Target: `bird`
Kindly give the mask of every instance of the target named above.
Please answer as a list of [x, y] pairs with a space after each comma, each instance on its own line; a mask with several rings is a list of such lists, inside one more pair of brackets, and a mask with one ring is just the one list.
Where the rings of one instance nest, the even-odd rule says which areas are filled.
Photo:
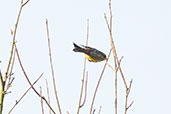
[[103, 61], [107, 59], [106, 55], [102, 52], [94, 48], [82, 45], [81, 46], [83, 47], [78, 46], [77, 44], [73, 43], [74, 47], [73, 51], [76, 52], [80, 52], [85, 54], [86, 59], [87, 59], [91, 62], [99, 62]]

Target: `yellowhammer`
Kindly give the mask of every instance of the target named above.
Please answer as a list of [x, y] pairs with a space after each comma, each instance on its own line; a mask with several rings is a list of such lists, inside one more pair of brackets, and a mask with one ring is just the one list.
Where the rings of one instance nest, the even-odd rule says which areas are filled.
[[79, 52], [84, 53], [86, 58], [91, 62], [99, 62], [107, 59], [105, 54], [102, 52], [96, 49], [91, 47], [81, 45], [83, 46], [81, 47], [77, 45], [78, 44], [73, 43], [74, 47], [73, 51], [75, 52]]

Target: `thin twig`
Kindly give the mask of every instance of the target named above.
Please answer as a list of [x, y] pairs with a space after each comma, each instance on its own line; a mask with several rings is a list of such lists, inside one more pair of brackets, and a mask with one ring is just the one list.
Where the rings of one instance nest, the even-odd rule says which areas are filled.
[[53, 87], [56, 100], [59, 113], [62, 114], [59, 101], [58, 97], [57, 92], [55, 81], [55, 79], [53, 67], [52, 61], [51, 50], [50, 41], [49, 32], [48, 25], [48, 21], [46, 18], [46, 23], [47, 37], [48, 43], [48, 47], [49, 51], [48, 49], [49, 54], [50, 64], [52, 76], [53, 83]]
[[109, 64], [107, 64], [109, 68], [110, 68], [114, 71], [116, 70]]
[[[17, 99], [17, 101], [14, 105], [10, 110], [8, 113], [9, 114], [11, 113], [13, 109], [18, 105], [16, 104], [20, 104], [19, 103], [29, 91], [31, 88], [30, 86], [19, 99], [18, 101]], [[33, 87], [37, 82], [43, 75], [44, 74], [42, 74], [41, 74], [32, 85]]]
[[125, 100], [125, 107], [124, 114], [126, 114], [128, 109], [132, 106], [133, 102], [133, 100], [129, 106], [127, 106], [128, 102], [127, 104], [128, 101], [128, 98], [131, 88], [133, 80], [132, 78], [129, 85], [129, 87], [126, 91]]
[[1, 86], [3, 84], [3, 80], [1, 70], [0, 71], [0, 80]]
[[8, 78], [8, 83], [6, 87], [5, 92], [5, 94], [11, 85], [14, 79], [13, 77], [11, 81], [11, 78], [14, 65], [15, 57], [15, 51], [14, 53], [11, 66], [10, 72], [8, 77], [9, 79]]
[[[77, 114], [79, 114], [81, 103], [82, 96], [83, 92], [84, 85], [84, 81], [86, 68], [86, 58], [84, 58], [84, 65], [83, 69], [82, 82], [80, 94], [79, 101], [77, 109]], [[87, 19], [87, 29], [86, 33], [87, 31], [86, 42], [86, 47], [88, 44], [89, 30], [89, 19]]]
[[[114, 57], [115, 71], [115, 114], [117, 114], [117, 70], [118, 72], [117, 67], [117, 58], [115, 55]], [[112, 13], [111, 4], [111, 0], [109, 0], [109, 6], [110, 20], [110, 30], [109, 30], [111, 34], [112, 37]], [[111, 43], [112, 45], [112, 42]], [[112, 50], [113, 50], [113, 49], [112, 48]], [[114, 55], [114, 54], [113, 53], [113, 55]]]
[[120, 59], [118, 64], [120, 65], [121, 62], [123, 58], [123, 55]]
[[100, 106], [98, 114], [102, 113], [101, 112], [102, 106]]
[[44, 114], [44, 109], [43, 104], [42, 93], [42, 89], [40, 85], [40, 93], [41, 97], [40, 101], [41, 103], [42, 114]]
[[134, 101], [133, 100], [127, 108], [127, 110], [133, 105]]
[[57, 114], [55, 112], [50, 105], [46, 99], [40, 95], [37, 91], [33, 86], [30, 81], [22, 65], [19, 54], [15, 43], [15, 49], [19, 63], [25, 77], [27, 81], [35, 93], [40, 97], [42, 97], [42, 98], [48, 106], [52, 111], [54, 114]]
[[[115, 70], [118, 70], [118, 67], [117, 69], [113, 68], [108, 62], [108, 67], [111, 68], [115, 73]], [[119, 61], [119, 65], [120, 65], [123, 58], [123, 56], [122, 56]]]
[[[48, 98], [48, 102], [50, 105], [50, 101], [49, 90], [48, 83], [47, 79], [45, 80], [46, 82], [47, 94]], [[49, 114], [51, 114], [51, 110], [49, 108]]]
[[86, 72], [86, 76], [85, 89], [85, 93], [83, 102], [80, 106], [80, 108], [83, 107], [86, 101], [87, 93], [87, 89], [88, 77], [88, 72]]
[[81, 101], [83, 92], [84, 84], [85, 73], [86, 67], [86, 58], [84, 58], [84, 65], [83, 69], [82, 82], [80, 94], [78, 106], [77, 110], [77, 114], [79, 114]]
[[89, 19], [87, 19], [87, 31], [86, 42], [86, 46], [88, 46], [88, 42], [89, 32]]
[[98, 89], [102, 78], [103, 76], [103, 74], [107, 65], [108, 61], [109, 58], [111, 53], [111, 49], [110, 49], [107, 59], [104, 65], [100, 76], [95, 89], [92, 101], [90, 109], [89, 114], [91, 114], [93, 107], [96, 95]]
[[96, 112], [95, 108], [92, 113], [93, 114], [95, 114], [95, 110]]

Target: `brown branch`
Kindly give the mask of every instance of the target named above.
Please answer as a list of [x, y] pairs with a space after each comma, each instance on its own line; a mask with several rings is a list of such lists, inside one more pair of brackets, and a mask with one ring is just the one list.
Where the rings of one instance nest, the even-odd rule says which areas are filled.
[[124, 114], [126, 114], [128, 109], [132, 106], [133, 102], [133, 100], [129, 106], [127, 106], [128, 98], [131, 88], [133, 80], [132, 78], [129, 85], [129, 87], [126, 91], [125, 100], [125, 107]]
[[[110, 36], [111, 45], [113, 54], [116, 58], [117, 64], [119, 63], [117, 55], [115, 46], [113, 40], [112, 34], [110, 30], [110, 29], [106, 15], [105, 13], [104, 16], [108, 29]], [[119, 64], [118, 67], [118, 68], [121, 74], [121, 76], [125, 86], [126, 89], [127, 87], [127, 86], [123, 73], [121, 68]]]
[[[50, 101], [49, 90], [48, 83], [47, 79], [45, 80], [46, 82], [47, 94], [48, 98], [48, 102], [50, 105]], [[49, 114], [51, 114], [51, 110], [49, 108]]]
[[19, 54], [15, 43], [15, 49], [19, 63], [20, 66], [27, 81], [33, 90], [38, 96], [44, 100], [47, 105], [52, 111], [54, 114], [57, 114], [55, 112], [49, 104], [47, 100], [39, 94], [35, 88], [34, 88], [29, 79], [22, 65]]
[[27, 1], [23, 3], [23, 0], [21, 0], [20, 6], [16, 21], [14, 28], [12, 39], [12, 44], [10, 52], [10, 54], [7, 66], [5, 73], [4, 79], [4, 83], [6, 81], [8, 74], [11, 62], [14, 50], [14, 46], [15, 42], [16, 33], [19, 21], [22, 9], [29, 1], [30, 0], [27, 0]]
[[[81, 104], [80, 106], [82, 97], [84, 85], [84, 81], [86, 68], [86, 58], [84, 58], [84, 65], [83, 69], [82, 82], [80, 93], [79, 101], [77, 109], [77, 114], [79, 114], [80, 109], [81, 107], [80, 108]], [[87, 19], [87, 30], [86, 43], [86, 47], [88, 45], [88, 41], [89, 31], [89, 19]]]
[[57, 92], [55, 81], [54, 71], [53, 68], [52, 59], [51, 52], [50, 41], [49, 32], [48, 25], [48, 21], [46, 18], [46, 25], [47, 37], [48, 43], [48, 47], [49, 51], [48, 49], [49, 54], [50, 64], [52, 76], [53, 83], [53, 87], [56, 100], [58, 108], [59, 113], [62, 114], [59, 101], [58, 97]]
[[132, 81], [132, 79], [129, 86], [129, 89], [125, 80], [125, 79], [124, 75], [120, 66], [121, 61], [123, 57], [122, 56], [120, 60], [118, 60], [118, 59], [116, 50], [113, 39], [112, 34], [112, 28], [111, 30], [112, 24], [112, 13], [111, 4], [111, 0], [109, 0], [109, 5], [110, 21], [110, 25], [107, 19], [106, 14], [104, 14], [104, 16], [107, 26], [109, 32], [109, 36], [111, 45], [114, 58], [115, 64], [115, 114], [117, 114], [117, 73], [118, 69], [119, 69], [123, 82], [125, 86], [126, 93], [125, 98], [125, 113], [123, 114], [126, 114], [127, 109], [132, 105], [134, 103], [132, 102], [129, 106], [129, 107], [127, 107], [128, 97], [131, 87]]
[[11, 85], [14, 79], [13, 77], [11, 81], [11, 78], [14, 65], [15, 57], [15, 51], [14, 53], [11, 66], [10, 72], [8, 78], [9, 76], [7, 87], [6, 85], [5, 94]]
[[103, 74], [107, 65], [107, 63], [111, 53], [111, 49], [110, 49], [107, 59], [104, 65], [100, 76], [95, 89], [92, 101], [90, 109], [89, 114], [91, 114], [93, 107], [96, 95], [98, 89], [102, 78], [103, 76]]
[[118, 64], [120, 65], [121, 62], [123, 58], [123, 56], [122, 56], [119, 61]]
[[77, 110], [77, 114], [79, 114], [81, 101], [83, 92], [84, 84], [85, 73], [86, 67], [86, 58], [84, 58], [84, 65], [82, 78], [82, 82], [80, 94], [78, 106]]
[[44, 114], [44, 109], [43, 105], [42, 92], [42, 88], [40, 86], [40, 91], [41, 99], [40, 100], [41, 104], [42, 114]]
[[115, 89], [115, 114], [117, 114], [117, 73], [118, 69], [117, 64], [118, 58], [117, 60], [117, 55], [113, 40], [112, 35], [112, 13], [111, 4], [111, 0], [109, 0], [109, 12], [110, 18], [109, 23], [105, 14], [105, 18], [106, 22], [108, 29], [108, 30], [110, 34], [110, 41], [113, 54], [114, 59], [115, 71], [114, 69], [115, 73], [115, 82], [114, 80], [115, 83], [115, 87], [114, 85]]
[[83, 107], [86, 101], [87, 93], [87, 89], [88, 77], [88, 72], [86, 72], [86, 76], [85, 89], [85, 93], [83, 102], [80, 106], [80, 108]]
[[17, 17], [16, 22], [14, 26], [14, 32], [12, 38], [12, 43], [10, 51], [9, 59], [8, 60], [7, 67], [5, 71], [4, 77], [3, 78], [1, 74], [0, 77], [1, 83], [0, 98], [0, 113], [2, 113], [3, 108], [3, 104], [5, 92], [5, 86], [8, 75], [9, 70], [11, 63], [12, 58], [14, 50], [14, 46], [15, 42], [16, 33], [19, 21], [22, 9], [24, 6], [25, 5], [30, 1], [28, 0], [27, 1], [23, 3], [23, 1], [21, 0], [21, 1]]
[[[19, 103], [29, 91], [31, 88], [30, 86], [19, 99], [18, 101], [17, 99], [17, 101], [14, 105], [10, 110], [8, 113], [9, 114], [11, 113], [13, 109], [18, 105], [16, 104], [20, 104]], [[44, 74], [42, 74], [41, 74], [32, 85], [33, 87], [37, 82], [43, 75]]]

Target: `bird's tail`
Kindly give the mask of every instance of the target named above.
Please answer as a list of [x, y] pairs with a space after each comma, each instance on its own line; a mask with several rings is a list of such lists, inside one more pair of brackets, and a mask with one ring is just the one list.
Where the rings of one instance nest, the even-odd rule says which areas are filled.
[[76, 44], [74, 43], [73, 42], [74, 47], [73, 51], [76, 52], [84, 52], [85, 50], [86, 49], [82, 48]]

